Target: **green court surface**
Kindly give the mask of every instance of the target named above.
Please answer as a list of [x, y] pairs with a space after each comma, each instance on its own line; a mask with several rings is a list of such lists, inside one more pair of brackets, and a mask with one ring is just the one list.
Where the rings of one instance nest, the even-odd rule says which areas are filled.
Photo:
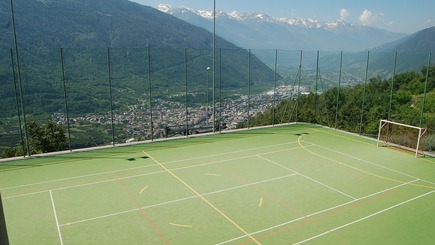
[[0, 186], [10, 244], [226, 244], [433, 244], [435, 231], [435, 159], [428, 157], [415, 158], [413, 153], [385, 147], [377, 147], [375, 141], [338, 131], [311, 125], [290, 125], [251, 130], [112, 148], [0, 163]]

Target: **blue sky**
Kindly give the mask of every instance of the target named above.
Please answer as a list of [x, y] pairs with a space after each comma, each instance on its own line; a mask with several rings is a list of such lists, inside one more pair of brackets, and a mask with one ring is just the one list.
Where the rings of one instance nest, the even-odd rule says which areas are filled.
[[[388, 30], [395, 32], [407, 33], [409, 34], [435, 25], [435, 0], [416, 0], [412, 1], [408, 0], [216, 0], [216, 8], [223, 11], [228, 12], [236, 11], [241, 12], [258, 12], [267, 14], [274, 17], [279, 17], [294, 18], [299, 17], [316, 19], [322, 21], [329, 21], [339, 19], [343, 19], [348, 22], [358, 24], [362, 24]], [[185, 6], [202, 10], [213, 10], [213, 0], [130, 0], [155, 8], [161, 3], [169, 4], [174, 7], [180, 7]]]

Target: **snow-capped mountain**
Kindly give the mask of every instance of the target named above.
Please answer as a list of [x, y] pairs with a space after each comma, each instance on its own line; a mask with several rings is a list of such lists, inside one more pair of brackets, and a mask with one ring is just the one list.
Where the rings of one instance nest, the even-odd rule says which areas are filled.
[[[264, 13], [241, 13], [236, 11], [227, 13], [216, 9], [216, 33], [220, 36], [244, 48], [261, 49], [312, 50], [331, 50], [360, 51], [370, 49], [377, 46], [403, 38], [407, 34], [393, 33], [388, 31], [375, 28], [346, 22], [342, 20], [337, 20], [325, 22], [309, 18], [280, 18], [272, 17]], [[166, 4], [160, 4], [158, 8], [161, 11], [179, 18], [187, 22], [204, 28], [212, 32], [213, 11], [197, 10], [186, 7], [178, 8], [174, 8]]]

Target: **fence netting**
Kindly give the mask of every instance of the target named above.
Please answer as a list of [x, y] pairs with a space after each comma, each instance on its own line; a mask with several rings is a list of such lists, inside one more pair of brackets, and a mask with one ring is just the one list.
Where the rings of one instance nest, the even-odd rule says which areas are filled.
[[[435, 69], [431, 62], [431, 54], [364, 51], [360, 52], [327, 51], [219, 49], [134, 49], [101, 48], [97, 49], [0, 49], [0, 154], [4, 157], [15, 155], [30, 155], [47, 151], [67, 150], [170, 137], [186, 136], [209, 132], [219, 132], [230, 129], [296, 122], [305, 122], [323, 125], [375, 138], [380, 120], [385, 119], [428, 129], [424, 144], [425, 150], [433, 152], [435, 143]], [[59, 148], [54, 147], [55, 141], [63, 142]]]

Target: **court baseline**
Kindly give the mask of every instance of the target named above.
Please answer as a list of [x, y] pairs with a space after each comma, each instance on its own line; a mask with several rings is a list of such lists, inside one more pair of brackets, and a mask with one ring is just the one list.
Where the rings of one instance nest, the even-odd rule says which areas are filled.
[[[107, 174], [111, 174], [119, 172], [127, 171], [144, 168], [149, 168], [155, 165], [145, 165], [147, 166], [142, 166], [130, 168], [115, 170], [108, 171], [97, 173], [71, 177], [58, 179], [28, 184], [1, 188], [0, 187], [0, 191], [4, 191], [7, 190], [33, 186], [51, 183], [57, 182], [74, 179], [85, 178], [90, 177]], [[182, 162], [196, 160], [200, 159], [209, 158], [231, 154], [246, 152], [269, 148], [297, 143], [297, 141], [289, 142], [278, 144], [252, 148], [235, 151], [228, 152], [208, 155], [204, 156], [189, 158], [179, 160], [171, 161], [164, 163], [164, 165]], [[76, 161], [87, 160], [85, 159], [81, 159]], [[296, 148], [300, 148], [299, 146]], [[132, 153], [127, 153], [130, 154]]]
[[[210, 165], [217, 163], [219, 163], [237, 160], [255, 157], [255, 155], [248, 155], [250, 156], [246, 156], [228, 159], [221, 160], [188, 166], [172, 169], [174, 171], [182, 170], [192, 168]], [[52, 189], [50, 190], [55, 191], [67, 189], [79, 187], [110, 182], [113, 182], [117, 180], [112, 178], [114, 177], [109, 177], [109, 179], [104, 180], [100, 181], [92, 182], [81, 184], [62, 187]], [[147, 173], [128, 176], [118, 178], [121, 180], [128, 179], [145, 176], [149, 175], [163, 173], [167, 171], [163, 170], [160, 170], [153, 172]], [[40, 190], [42, 191], [31, 192], [23, 194], [16, 195], [3, 197], [4, 200], [36, 194], [44, 193], [45, 192], [50, 191], [48, 190]], [[298, 146], [297, 147], [279, 150], [265, 153], [259, 155], [281, 152], [283, 151], [296, 150], [302, 148]], [[114, 173], [112, 172], [107, 172], [110, 173]], [[308, 147], [310, 146], [305, 146]]]

